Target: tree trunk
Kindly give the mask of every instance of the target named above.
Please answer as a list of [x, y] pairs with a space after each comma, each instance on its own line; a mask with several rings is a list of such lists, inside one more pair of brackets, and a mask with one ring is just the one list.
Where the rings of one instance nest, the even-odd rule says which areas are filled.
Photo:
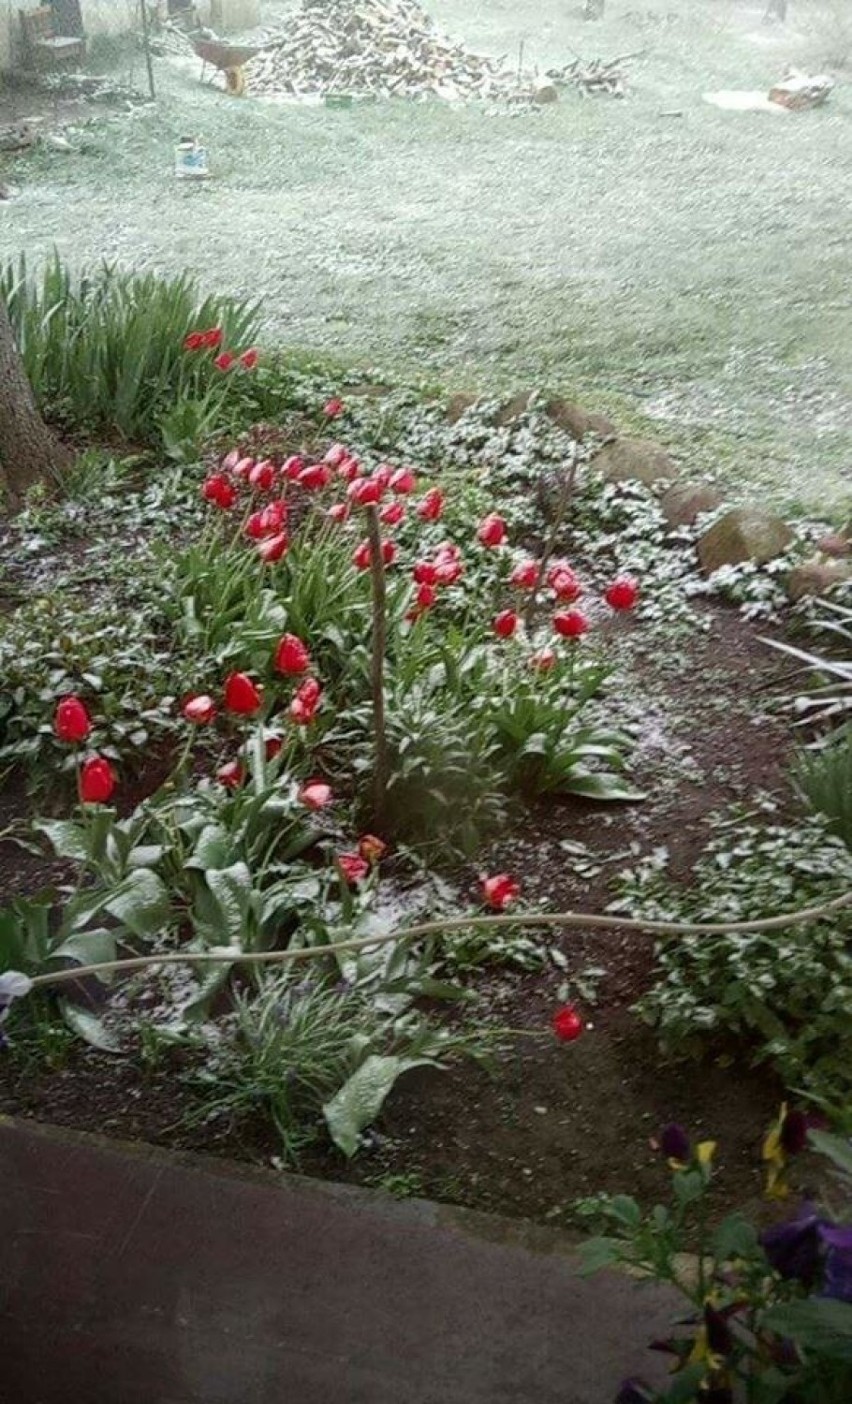
[[764, 17], [764, 22], [776, 21], [785, 22], [787, 14], [787, 0], [768, 0], [767, 8]]
[[45, 424], [39, 412], [18, 350], [5, 303], [0, 296], [0, 493], [14, 504], [20, 501], [28, 488], [36, 482], [56, 477], [71, 462], [71, 456]]

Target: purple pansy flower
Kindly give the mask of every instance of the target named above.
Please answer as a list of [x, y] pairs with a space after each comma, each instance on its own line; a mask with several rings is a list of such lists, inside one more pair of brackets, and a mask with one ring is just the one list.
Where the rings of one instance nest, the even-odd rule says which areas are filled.
[[852, 1303], [852, 1226], [836, 1226], [824, 1225], [819, 1229], [820, 1237], [827, 1250], [825, 1265], [824, 1287], [822, 1295], [843, 1302]]
[[761, 1235], [760, 1241], [770, 1265], [784, 1278], [798, 1280], [809, 1287], [816, 1278], [820, 1261], [820, 1231], [826, 1222], [817, 1214], [814, 1204], [805, 1201], [794, 1218], [766, 1229]]

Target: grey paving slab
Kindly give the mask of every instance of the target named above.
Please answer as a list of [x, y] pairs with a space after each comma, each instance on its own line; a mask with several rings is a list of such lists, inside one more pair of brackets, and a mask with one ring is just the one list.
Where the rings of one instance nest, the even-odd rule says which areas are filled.
[[645, 1343], [664, 1328], [671, 1306], [665, 1295], [615, 1275], [579, 1279], [570, 1243], [560, 1236], [421, 1202], [399, 1203], [378, 1193], [247, 1172], [203, 1160], [141, 1150], [7, 1121], [0, 1124], [0, 1402], [13, 1404], [608, 1404], [623, 1376], [654, 1368]]

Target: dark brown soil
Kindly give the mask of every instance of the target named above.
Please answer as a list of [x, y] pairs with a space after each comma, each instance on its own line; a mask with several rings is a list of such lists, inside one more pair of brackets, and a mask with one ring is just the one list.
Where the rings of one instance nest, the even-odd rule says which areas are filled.
[[[653, 977], [653, 941], [647, 936], [609, 930], [569, 929], [552, 936], [567, 961], [567, 972], [550, 965], [544, 973], [480, 972], [471, 981], [486, 998], [484, 1020], [543, 1035], [517, 1040], [517, 1053], [489, 1073], [471, 1064], [446, 1073], [411, 1072], [391, 1098], [366, 1151], [350, 1164], [319, 1140], [301, 1162], [306, 1173], [375, 1184], [543, 1220], [565, 1221], [576, 1198], [601, 1190], [627, 1190], [647, 1197], [662, 1190], [666, 1176], [649, 1139], [666, 1121], [681, 1120], [694, 1135], [720, 1141], [720, 1206], [753, 1202], [759, 1193], [758, 1150], [762, 1133], [776, 1111], [782, 1091], [769, 1075], [751, 1070], [745, 1048], [711, 1065], [668, 1063], [629, 1008]], [[788, 798], [789, 730], [765, 711], [785, 666], [734, 613], [713, 608], [710, 633], [648, 655], [639, 671], [647, 698], [639, 710], [648, 723], [640, 781], [649, 791], [644, 804], [607, 808], [576, 802], [539, 805], [502, 838], [482, 866], [517, 874], [531, 903], [545, 896], [554, 910], [603, 911], [612, 899], [612, 877], [641, 854], [665, 844], [676, 876], [685, 881], [707, 840], [707, 817], [734, 799], [748, 800], [757, 790]], [[146, 1072], [139, 1062], [113, 1059], [75, 1046], [60, 1070], [53, 1073], [15, 1056], [4, 1067], [0, 1112], [244, 1159], [269, 1160], [280, 1152], [274, 1135], [262, 1120], [233, 1127], [215, 1121], [190, 1129], [185, 1121], [194, 1099], [177, 1066]], [[548, 1035], [549, 1022], [562, 981], [592, 965], [603, 968], [595, 1004], [586, 1007], [587, 1030], [580, 1042], [564, 1047]], [[0, 843], [0, 877], [28, 888], [38, 875], [27, 857]], [[592, 877], [583, 876], [573, 855], [560, 846], [565, 840], [586, 845], [601, 865]]]

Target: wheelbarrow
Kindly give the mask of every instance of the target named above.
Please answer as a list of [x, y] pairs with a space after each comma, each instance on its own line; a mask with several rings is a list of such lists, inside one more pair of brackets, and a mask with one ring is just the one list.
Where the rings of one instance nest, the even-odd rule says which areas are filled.
[[202, 82], [208, 65], [224, 74], [227, 92], [234, 96], [242, 96], [246, 89], [246, 81], [243, 66], [261, 50], [255, 47], [229, 45], [218, 41], [192, 37], [191, 42], [195, 54], [202, 59], [203, 65], [201, 78]]

